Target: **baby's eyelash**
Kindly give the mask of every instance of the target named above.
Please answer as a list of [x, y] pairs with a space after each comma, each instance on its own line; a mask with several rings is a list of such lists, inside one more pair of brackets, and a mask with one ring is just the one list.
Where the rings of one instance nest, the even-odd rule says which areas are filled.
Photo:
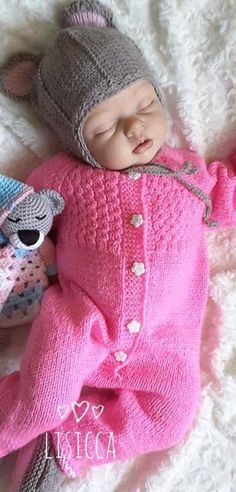
[[104, 133], [105, 133], [113, 128], [116, 124], [115, 122], [111, 127], [107, 129], [102, 131], [103, 132], [96, 133], [96, 136], [100, 135]]
[[141, 111], [148, 109], [152, 104], [156, 102], [156, 100], [152, 100], [149, 104], [144, 107], [140, 108], [140, 112]]

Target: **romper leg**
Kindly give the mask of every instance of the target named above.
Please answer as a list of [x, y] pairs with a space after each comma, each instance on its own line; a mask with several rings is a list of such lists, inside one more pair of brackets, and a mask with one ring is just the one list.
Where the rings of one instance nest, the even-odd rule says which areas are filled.
[[84, 378], [99, 365], [105, 357], [107, 352], [105, 347], [92, 338], [91, 331], [95, 324], [99, 328], [104, 322], [100, 313], [92, 303], [78, 288], [75, 293], [71, 289], [63, 290], [58, 284], [48, 288], [43, 298], [41, 309], [33, 323], [27, 341], [21, 364], [20, 371], [16, 371], [0, 379], [0, 399], [1, 403], [0, 414], [0, 457], [20, 448], [38, 436], [56, 427], [61, 421], [58, 412], [58, 405], [63, 406], [79, 398]]
[[[70, 423], [67, 427], [71, 431], [67, 438], [67, 444], [69, 440], [72, 448], [77, 450], [75, 456], [70, 455], [70, 465], [76, 475], [80, 474], [82, 468], [92, 465], [97, 465], [130, 458], [145, 453], [167, 449], [179, 443], [189, 429], [196, 414], [199, 398], [199, 393], [193, 381], [182, 393], [178, 394], [177, 388], [173, 386], [173, 395], [165, 396], [157, 393], [120, 389], [99, 391], [95, 388], [88, 388], [86, 392], [81, 394], [80, 402], [86, 400], [89, 404], [89, 410], [83, 418], [77, 423], [73, 414], [70, 415]], [[70, 453], [69, 448], [65, 441], [65, 435], [62, 431], [60, 438], [60, 444], [63, 451], [63, 458], [65, 461], [65, 453]], [[59, 448], [56, 452], [60, 461], [61, 457]], [[102, 412], [101, 404], [105, 408]], [[101, 416], [97, 416], [101, 412]]]

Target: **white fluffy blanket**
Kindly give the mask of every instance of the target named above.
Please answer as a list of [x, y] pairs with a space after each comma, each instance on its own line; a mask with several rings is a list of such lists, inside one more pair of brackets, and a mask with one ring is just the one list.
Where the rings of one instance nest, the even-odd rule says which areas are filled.
[[[234, 0], [103, 0], [113, 8], [118, 25], [138, 42], [158, 75], [165, 94], [170, 121], [168, 143], [184, 147], [190, 147], [206, 157], [208, 162], [214, 159], [223, 159], [236, 148], [236, 5]], [[67, 491], [138, 492], [151, 491], [180, 492], [232, 492], [236, 490], [236, 240], [236, 228], [209, 233], [209, 253], [211, 272], [208, 306], [203, 329], [201, 358], [202, 376], [202, 395], [201, 406], [192, 430], [180, 445], [168, 453], [154, 453], [131, 460], [91, 469], [82, 478], [71, 481], [66, 480], [60, 490]], [[23, 180], [40, 160], [59, 148], [58, 141], [28, 105], [11, 102], [1, 95], [0, 100], [0, 171]], [[22, 49], [37, 52], [45, 47], [56, 31], [56, 16], [65, 0], [0, 0], [0, 61], [4, 60], [8, 55]], [[9, 372], [18, 367], [27, 330], [19, 328], [12, 334], [12, 345], [9, 351], [1, 355], [1, 374]], [[7, 491], [8, 478], [15, 453], [0, 462], [1, 477], [0, 491]]]

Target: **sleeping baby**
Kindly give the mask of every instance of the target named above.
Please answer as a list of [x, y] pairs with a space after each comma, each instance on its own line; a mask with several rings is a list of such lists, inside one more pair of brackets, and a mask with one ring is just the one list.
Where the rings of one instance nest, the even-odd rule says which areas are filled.
[[61, 140], [64, 150], [44, 161], [30, 176], [28, 184], [38, 190], [52, 188], [63, 196], [66, 208], [54, 221], [57, 238], [57, 257], [58, 283], [49, 287], [44, 295], [40, 311], [32, 325], [20, 369], [0, 379], [0, 457], [19, 449], [12, 481], [12, 491], [55, 491], [65, 476], [77, 478], [86, 467], [130, 458], [148, 452], [167, 449], [178, 444], [190, 430], [200, 403], [200, 349], [201, 329], [207, 300], [208, 266], [206, 234], [209, 228], [236, 225], [235, 188], [236, 154], [225, 163], [214, 161], [207, 167], [204, 159], [193, 152], [170, 147], [167, 143], [167, 119], [164, 101], [157, 79], [136, 44], [115, 27], [111, 10], [94, 0], [72, 2], [63, 12], [61, 29], [42, 57], [22, 53], [12, 57], [1, 69], [1, 88], [5, 94], [17, 100], [28, 100]]

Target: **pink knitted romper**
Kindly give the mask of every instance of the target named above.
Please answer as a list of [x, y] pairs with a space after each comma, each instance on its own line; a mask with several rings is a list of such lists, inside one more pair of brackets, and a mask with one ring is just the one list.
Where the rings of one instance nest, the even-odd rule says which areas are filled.
[[[199, 353], [201, 329], [207, 297], [208, 269], [206, 242], [207, 227], [202, 220], [205, 203], [172, 177], [94, 169], [66, 152], [61, 152], [44, 162], [31, 176], [28, 183], [36, 189], [53, 188], [61, 193], [66, 203], [65, 211], [54, 221], [57, 232], [57, 260], [59, 283], [48, 288], [44, 296], [41, 309], [31, 328], [20, 370], [0, 379], [0, 457], [27, 444], [42, 432], [51, 431], [60, 467], [68, 477], [77, 477], [84, 466], [101, 464], [175, 446], [191, 427], [199, 405], [200, 387]], [[219, 221], [222, 227], [236, 225], [236, 154], [224, 163], [214, 162], [207, 168], [204, 160], [192, 152], [174, 149], [165, 144], [153, 160], [176, 170], [181, 168], [186, 160], [199, 167], [199, 172], [185, 178], [212, 196], [213, 210], [211, 218]], [[108, 442], [112, 434], [114, 440], [111, 453]]]

